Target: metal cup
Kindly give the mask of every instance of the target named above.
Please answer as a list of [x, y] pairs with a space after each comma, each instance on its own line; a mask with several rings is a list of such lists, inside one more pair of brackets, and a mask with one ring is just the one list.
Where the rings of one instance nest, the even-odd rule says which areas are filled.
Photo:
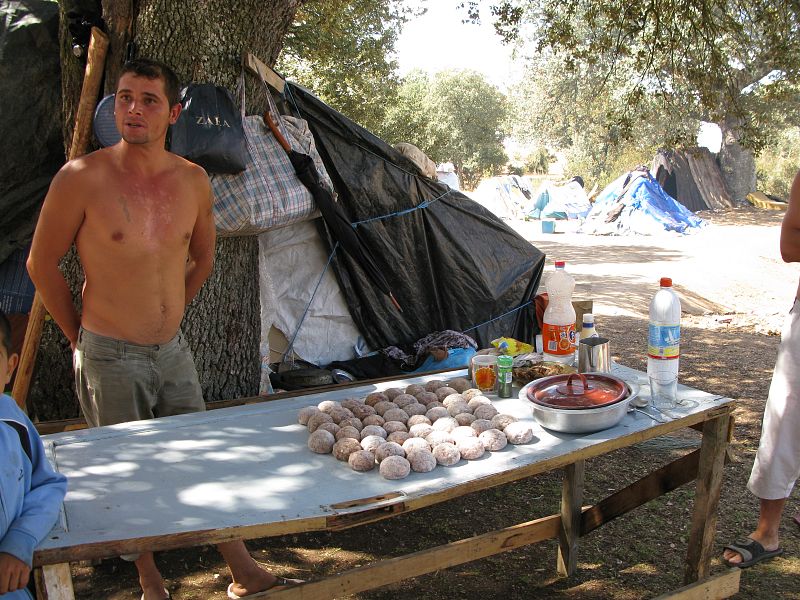
[[610, 363], [609, 340], [601, 337], [590, 337], [592, 338], [580, 339], [578, 346], [578, 373], [610, 373]]

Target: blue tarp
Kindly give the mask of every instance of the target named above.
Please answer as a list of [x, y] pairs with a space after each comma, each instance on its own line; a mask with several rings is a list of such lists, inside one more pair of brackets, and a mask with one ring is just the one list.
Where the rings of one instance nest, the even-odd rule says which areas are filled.
[[576, 219], [583, 218], [590, 212], [591, 204], [582, 185], [574, 180], [560, 186], [545, 182], [539, 189], [533, 202], [525, 208], [525, 216], [534, 219]]

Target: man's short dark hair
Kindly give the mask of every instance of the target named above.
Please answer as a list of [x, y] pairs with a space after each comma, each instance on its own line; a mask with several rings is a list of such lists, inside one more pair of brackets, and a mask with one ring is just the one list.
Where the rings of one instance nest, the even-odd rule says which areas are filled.
[[6, 352], [9, 357], [12, 352], [12, 335], [10, 322], [3, 311], [0, 309], [0, 343], [6, 348]]
[[123, 66], [120, 76], [129, 73], [149, 79], [162, 79], [164, 82], [165, 93], [170, 107], [179, 102], [180, 86], [180, 82], [177, 76], [171, 68], [162, 62], [153, 59], [145, 58], [138, 58], [126, 62]]

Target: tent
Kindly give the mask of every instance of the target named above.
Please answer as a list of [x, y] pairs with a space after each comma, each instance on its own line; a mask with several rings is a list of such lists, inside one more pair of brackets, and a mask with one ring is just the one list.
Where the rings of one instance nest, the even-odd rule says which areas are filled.
[[654, 157], [651, 169], [653, 176], [665, 191], [691, 211], [726, 208], [736, 206], [727, 190], [718, 165], [709, 149], [698, 147], [675, 151], [660, 150]]
[[545, 182], [540, 186], [531, 202], [527, 204], [524, 210], [524, 215], [529, 218], [538, 219], [575, 219], [584, 218], [591, 209], [591, 203], [583, 187], [579, 181], [574, 179], [563, 185], [557, 185], [550, 182]]
[[688, 233], [707, 224], [664, 191], [646, 167], [639, 167], [633, 171], [623, 174], [601, 192], [578, 232], [599, 235], [655, 235], [667, 232]]
[[499, 217], [507, 219], [516, 219], [523, 217], [523, 207], [530, 202], [532, 191], [527, 181], [522, 177], [515, 175], [507, 175], [488, 178], [481, 181], [470, 197]]

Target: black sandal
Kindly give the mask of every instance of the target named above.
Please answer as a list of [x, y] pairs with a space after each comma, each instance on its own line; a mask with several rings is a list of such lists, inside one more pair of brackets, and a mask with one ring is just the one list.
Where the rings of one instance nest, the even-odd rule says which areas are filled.
[[744, 538], [737, 540], [731, 544], [724, 547], [723, 549], [738, 553], [742, 558], [741, 562], [736, 563], [723, 558], [723, 562], [729, 567], [747, 568], [759, 562], [781, 555], [783, 551], [782, 547], [774, 550], [767, 550], [757, 541], [750, 538]]

